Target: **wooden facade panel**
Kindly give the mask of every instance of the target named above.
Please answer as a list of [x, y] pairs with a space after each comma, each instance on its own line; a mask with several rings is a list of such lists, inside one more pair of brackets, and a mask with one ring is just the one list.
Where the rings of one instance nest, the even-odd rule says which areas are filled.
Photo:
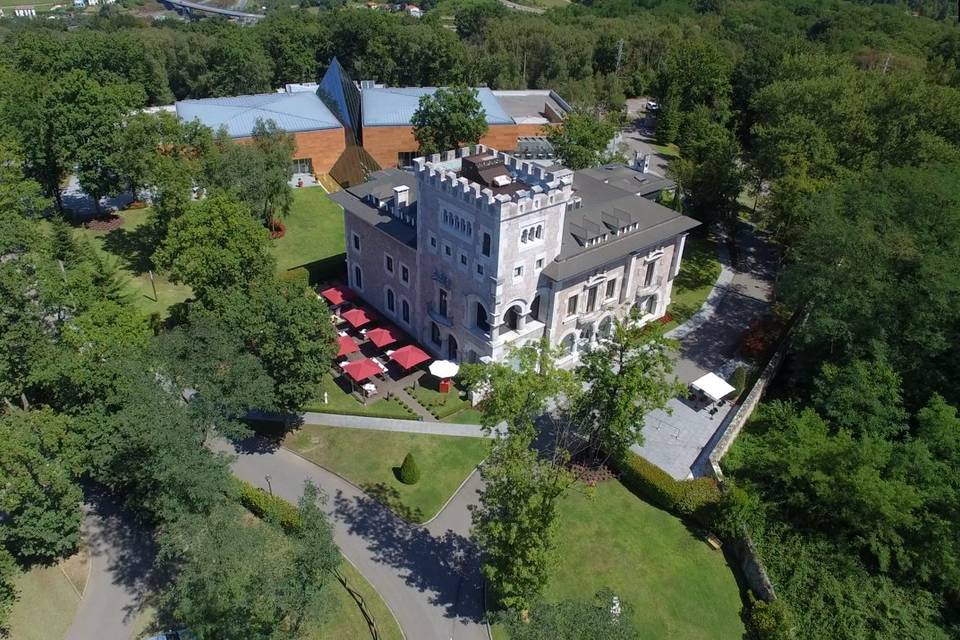
[[[314, 173], [329, 173], [332, 167], [342, 154], [346, 146], [345, 130], [341, 129], [328, 129], [293, 133], [296, 146], [294, 153], [294, 159], [311, 159]], [[237, 138], [238, 142], [247, 143], [253, 138]]]

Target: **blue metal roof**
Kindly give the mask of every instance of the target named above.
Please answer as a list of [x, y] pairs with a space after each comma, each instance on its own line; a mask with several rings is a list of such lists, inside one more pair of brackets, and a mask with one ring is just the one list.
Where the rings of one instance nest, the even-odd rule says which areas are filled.
[[[396, 126], [409, 125], [413, 115], [419, 105], [419, 98], [424, 95], [431, 95], [438, 89], [435, 87], [406, 87], [402, 88], [361, 88], [363, 126]], [[476, 88], [477, 96], [486, 114], [487, 123], [492, 125], [499, 124], [514, 124], [514, 120], [507, 113], [489, 88]]]
[[186, 121], [196, 119], [217, 131], [223, 125], [231, 137], [246, 137], [251, 135], [257, 120], [273, 120], [278, 127], [288, 132], [296, 132], [340, 128], [341, 124], [317, 95], [312, 92], [277, 93], [178, 101], [176, 105], [177, 116]]

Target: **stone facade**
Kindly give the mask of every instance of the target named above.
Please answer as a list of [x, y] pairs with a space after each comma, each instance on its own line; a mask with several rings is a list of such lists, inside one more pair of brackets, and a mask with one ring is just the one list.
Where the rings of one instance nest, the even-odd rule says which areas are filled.
[[536, 341], [543, 337], [565, 349], [564, 364], [574, 365], [581, 350], [611, 329], [613, 319], [625, 319], [636, 306], [644, 323], [661, 317], [669, 303], [673, 279], [679, 269], [686, 229], [696, 224], [685, 223], [677, 234], [652, 236], [652, 244], [640, 246], [642, 229], [637, 223], [610, 234], [614, 240], [633, 232], [631, 250], [619, 253], [616, 245], [598, 243], [596, 251], [577, 248], [579, 256], [602, 261], [578, 272], [567, 269], [562, 278], [551, 277], [549, 267], [569, 253], [570, 217], [580, 204], [572, 170], [557, 166], [549, 168], [479, 145], [415, 160], [415, 214], [402, 224], [387, 215], [408, 206], [410, 188], [377, 185], [378, 198], [362, 193], [367, 208], [361, 216], [352, 213], [349, 193], [338, 200], [345, 208], [347, 254], [350, 284], [369, 304], [404, 328], [437, 357], [466, 362], [504, 360], [512, 347]]

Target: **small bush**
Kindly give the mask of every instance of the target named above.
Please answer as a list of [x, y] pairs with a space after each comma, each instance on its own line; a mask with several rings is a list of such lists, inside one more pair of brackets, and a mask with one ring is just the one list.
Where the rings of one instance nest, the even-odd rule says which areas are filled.
[[631, 453], [625, 459], [615, 463], [621, 481], [632, 493], [658, 507], [683, 517], [690, 517], [705, 525], [709, 525], [721, 497], [720, 490], [713, 480], [706, 478], [678, 481], [661, 469], [644, 458]]
[[748, 635], [753, 640], [788, 640], [792, 637], [793, 617], [792, 612], [781, 598], [769, 603], [756, 599], [751, 593], [748, 620]]
[[309, 287], [310, 273], [305, 267], [296, 267], [283, 272], [279, 276], [279, 280], [283, 283], [288, 285], [291, 290], [301, 291]]
[[408, 485], [416, 484], [420, 478], [420, 472], [418, 467], [412, 454], [408, 453], [405, 457], [400, 467], [398, 475], [400, 481]]
[[732, 386], [736, 389], [737, 399], [741, 396], [746, 388], [747, 380], [747, 368], [741, 365], [734, 370], [728, 382]]
[[300, 516], [297, 507], [283, 499], [272, 495], [244, 481], [238, 481], [239, 489], [239, 499], [241, 504], [252, 513], [258, 517], [281, 527], [285, 532], [290, 533], [297, 531], [300, 527]]

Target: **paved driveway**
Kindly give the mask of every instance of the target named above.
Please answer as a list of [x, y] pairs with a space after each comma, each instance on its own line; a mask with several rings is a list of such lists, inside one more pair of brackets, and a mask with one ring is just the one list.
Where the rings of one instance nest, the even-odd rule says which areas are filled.
[[473, 477], [442, 513], [426, 527], [412, 525], [395, 516], [390, 510], [338, 476], [260, 438], [253, 438], [236, 447], [222, 439], [212, 443], [215, 450], [238, 454], [231, 468], [236, 476], [295, 503], [302, 492], [304, 482], [310, 479], [328, 495], [326, 510], [331, 516], [335, 541], [345, 557], [351, 561], [380, 594], [397, 618], [408, 640], [486, 640], [487, 634], [483, 618], [482, 584], [477, 550], [468, 539], [469, 515], [466, 505], [475, 500], [477, 478]]
[[148, 589], [148, 578], [153, 559], [153, 550], [148, 533], [142, 529], [122, 510], [108, 498], [99, 497], [91, 504], [85, 505], [86, 514], [82, 531], [84, 542], [90, 553], [90, 573], [76, 614], [65, 640], [130, 640], [136, 620], [142, 608]]

